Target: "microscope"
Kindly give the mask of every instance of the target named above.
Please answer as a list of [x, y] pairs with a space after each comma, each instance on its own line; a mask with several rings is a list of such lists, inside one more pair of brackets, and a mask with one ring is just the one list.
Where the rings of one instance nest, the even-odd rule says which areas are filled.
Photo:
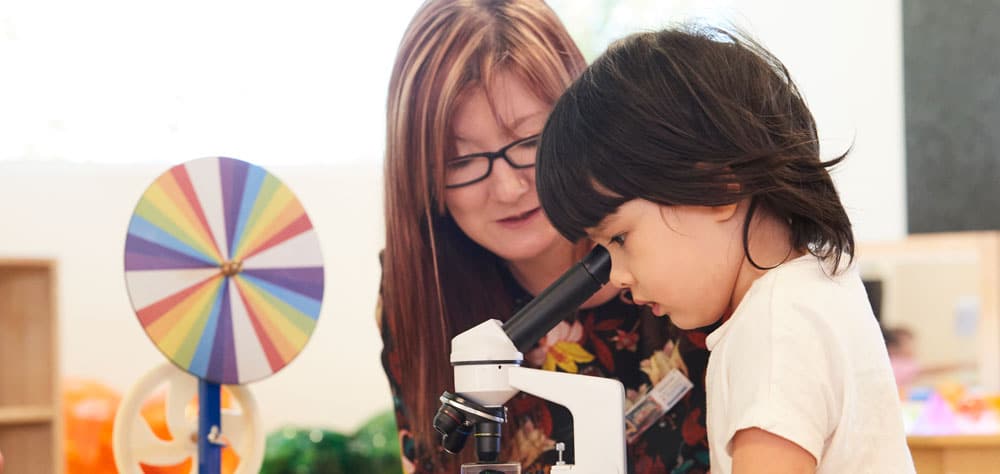
[[442, 436], [443, 449], [451, 453], [459, 453], [470, 433], [474, 435], [478, 463], [463, 464], [461, 474], [497, 474], [520, 473], [520, 465], [513, 463], [498, 463], [501, 443], [501, 425], [506, 422], [506, 409], [503, 405], [520, 391], [563, 405], [571, 412], [573, 419], [574, 465], [561, 461], [563, 443], [557, 443], [560, 461], [551, 469], [551, 473], [594, 474], [626, 474], [624, 407], [624, 386], [614, 379], [540, 370], [521, 367], [524, 353], [561, 321], [595, 293], [610, 279], [611, 259], [606, 249], [599, 245], [505, 323], [491, 319], [454, 337], [450, 359], [455, 371], [455, 393], [444, 392], [440, 399], [442, 404], [434, 419], [434, 427]]

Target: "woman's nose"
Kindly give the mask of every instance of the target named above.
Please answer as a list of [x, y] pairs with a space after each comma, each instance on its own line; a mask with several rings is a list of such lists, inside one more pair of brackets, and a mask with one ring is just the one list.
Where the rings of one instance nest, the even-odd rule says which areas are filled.
[[494, 162], [490, 178], [494, 193], [498, 200], [505, 202], [513, 202], [518, 200], [527, 192], [531, 189], [531, 183], [523, 171], [512, 168], [502, 157]]

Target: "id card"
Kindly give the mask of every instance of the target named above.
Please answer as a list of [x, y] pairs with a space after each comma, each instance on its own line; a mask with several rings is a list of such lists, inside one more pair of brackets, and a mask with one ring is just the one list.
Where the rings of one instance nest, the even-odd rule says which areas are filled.
[[670, 410], [693, 386], [689, 379], [676, 369], [672, 369], [668, 374], [626, 412], [625, 418], [627, 443], [631, 443]]

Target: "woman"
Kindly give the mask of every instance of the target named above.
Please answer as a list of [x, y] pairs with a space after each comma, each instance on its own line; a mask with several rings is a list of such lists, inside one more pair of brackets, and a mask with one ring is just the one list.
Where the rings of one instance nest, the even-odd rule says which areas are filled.
[[[540, 0], [430, 0], [420, 8], [403, 37], [389, 85], [385, 173], [386, 241], [379, 322], [384, 341], [383, 362], [393, 392], [406, 472], [458, 472], [459, 462], [472, 460], [473, 448], [466, 449], [460, 459], [440, 452], [438, 437], [430, 426], [442, 392], [454, 387], [448, 355], [451, 337], [489, 318], [506, 319], [576, 262], [589, 249], [589, 242], [572, 243], [560, 237], [540, 209], [534, 186], [534, 160], [538, 136], [557, 97], [585, 67], [585, 60], [554, 13]], [[637, 306], [609, 285], [588, 301], [578, 313], [552, 330], [525, 358], [528, 366], [619, 379], [628, 391], [627, 405], [636, 403], [674, 368], [692, 380], [695, 386], [672, 410], [644, 426], [637, 426], [628, 450], [631, 472], [708, 472], [708, 457], [704, 426], [704, 371], [707, 358], [702, 331], [681, 332]], [[501, 459], [522, 463], [524, 473], [545, 472], [556, 462], [555, 442], [566, 442], [565, 458], [572, 460], [572, 419], [564, 408], [522, 393], [510, 401]]]

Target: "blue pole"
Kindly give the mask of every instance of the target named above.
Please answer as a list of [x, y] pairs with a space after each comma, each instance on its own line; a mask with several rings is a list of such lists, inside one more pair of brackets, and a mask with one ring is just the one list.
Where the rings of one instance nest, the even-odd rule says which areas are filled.
[[198, 454], [199, 466], [199, 474], [219, 474], [221, 470], [221, 453], [223, 445], [218, 441], [218, 437], [221, 433], [221, 408], [220, 385], [199, 378], [199, 425], [198, 436], [199, 450]]

